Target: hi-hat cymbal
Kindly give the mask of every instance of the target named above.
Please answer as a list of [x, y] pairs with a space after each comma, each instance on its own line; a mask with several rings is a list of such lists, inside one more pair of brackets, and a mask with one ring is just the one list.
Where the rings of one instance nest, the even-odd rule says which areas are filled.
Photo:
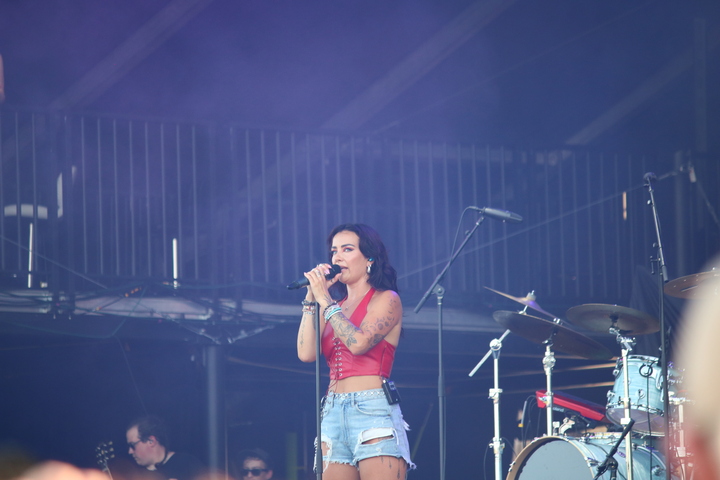
[[557, 318], [556, 316], [542, 309], [536, 301], [534, 295], [530, 294], [525, 297], [516, 297], [493, 289], [488, 287], [484, 287], [493, 292], [515, 301], [526, 306], [531, 308], [552, 318]]
[[610, 328], [614, 326], [620, 333], [637, 335], [657, 332], [660, 328], [659, 323], [655, 318], [643, 312], [630, 308], [616, 305], [600, 304], [586, 304], [570, 308], [567, 312], [567, 318], [573, 323], [593, 331], [601, 333], [610, 333]]
[[586, 336], [560, 324], [525, 314], [507, 311], [495, 311], [492, 316], [499, 324], [520, 336], [535, 343], [542, 344], [552, 336], [552, 348], [557, 351], [590, 359], [608, 359], [612, 357], [612, 353], [602, 345]]
[[686, 276], [675, 279], [665, 284], [664, 288], [664, 292], [668, 295], [679, 298], [690, 299], [703, 299], [720, 295], [720, 292], [706, 289], [700, 288], [704, 283], [716, 278], [720, 277], [720, 270], [714, 269], [710, 271]]

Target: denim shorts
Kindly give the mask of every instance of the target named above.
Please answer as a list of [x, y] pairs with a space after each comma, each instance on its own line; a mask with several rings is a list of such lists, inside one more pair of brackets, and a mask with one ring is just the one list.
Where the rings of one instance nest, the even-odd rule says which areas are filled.
[[[325, 398], [322, 412], [321, 435], [328, 448], [327, 455], [322, 456], [324, 464], [333, 463], [351, 464], [355, 466], [363, 459], [380, 456], [390, 456], [404, 459], [409, 470], [416, 467], [410, 460], [409, 445], [406, 431], [410, 428], [403, 419], [399, 405], [389, 405], [382, 389], [369, 390], [339, 394], [330, 392]], [[382, 437], [389, 437], [375, 443], [363, 444], [365, 442]]]

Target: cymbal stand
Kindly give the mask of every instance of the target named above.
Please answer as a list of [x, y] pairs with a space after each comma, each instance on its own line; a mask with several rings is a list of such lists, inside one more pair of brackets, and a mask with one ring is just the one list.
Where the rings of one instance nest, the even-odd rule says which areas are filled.
[[555, 365], [556, 361], [552, 348], [552, 338], [556, 333], [554, 329], [549, 338], [549, 339], [544, 342], [546, 346], [545, 355], [543, 359], [543, 365], [546, 377], [546, 390], [545, 399], [547, 414], [546, 432], [549, 437], [554, 434], [553, 419], [553, 415], [554, 395], [552, 389], [552, 371]]
[[493, 355], [494, 385], [489, 391], [489, 398], [493, 401], [494, 411], [494, 435], [492, 444], [495, 460], [495, 480], [502, 480], [502, 455], [504, 448], [500, 431], [500, 395], [503, 391], [499, 387], [499, 359], [503, 339], [511, 332], [508, 328], [499, 339], [493, 339], [490, 343], [490, 348], [483, 358], [469, 374], [469, 376], [473, 376], [491, 354]]
[[[623, 403], [624, 409], [624, 416], [621, 421], [621, 425], [628, 427], [632, 420], [630, 411], [631, 409], [629, 379], [629, 370], [628, 353], [631, 352], [635, 344], [635, 339], [623, 336], [621, 332], [616, 327], [612, 326], [609, 332], [616, 335], [617, 341], [621, 345], [624, 381], [623, 383], [624, 391]], [[630, 432], [625, 438], [626, 446], [626, 461], [627, 469], [626, 480], [633, 480], [633, 452], [632, 433]], [[611, 318], [613, 326], [617, 324], [617, 318]]]

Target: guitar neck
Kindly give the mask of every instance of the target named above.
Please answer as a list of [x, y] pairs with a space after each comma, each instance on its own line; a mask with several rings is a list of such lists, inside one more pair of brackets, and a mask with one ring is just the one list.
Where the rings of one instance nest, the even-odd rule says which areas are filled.
[[108, 442], [103, 442], [99, 443], [95, 450], [97, 463], [101, 470], [108, 475], [111, 480], [113, 480], [112, 472], [110, 471], [109, 464], [110, 459], [114, 458], [114, 449], [112, 441]]

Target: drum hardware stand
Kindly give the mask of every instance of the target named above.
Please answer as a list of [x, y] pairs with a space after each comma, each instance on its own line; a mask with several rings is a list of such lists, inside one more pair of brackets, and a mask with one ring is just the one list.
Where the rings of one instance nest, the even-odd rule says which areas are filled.
[[609, 328], [610, 333], [615, 334], [618, 342], [621, 346], [623, 366], [623, 373], [624, 377], [623, 381], [624, 393], [623, 401], [624, 411], [624, 416], [620, 424], [626, 427], [623, 434], [626, 442], [626, 455], [627, 473], [626, 480], [633, 480], [633, 450], [632, 435], [627, 435], [635, 421], [631, 417], [631, 408], [629, 378], [629, 370], [628, 353], [631, 352], [635, 344], [635, 339], [623, 336], [620, 330], [616, 329], [617, 318], [611, 318], [613, 326]]
[[[682, 471], [681, 478], [687, 478], [691, 480], [694, 478], [694, 469], [688, 477], [688, 468], [693, 467], [689, 460], [692, 458], [692, 454], [689, 453], [685, 442], [684, 426], [684, 405], [687, 401], [687, 399], [683, 397], [676, 397], [671, 391], [669, 394], [669, 403], [678, 407], [678, 424], [675, 430], [677, 437], [676, 446], [674, 447], [677, 459], [680, 465], [681, 471]], [[667, 469], [670, 469], [671, 462], [667, 462], [668, 464]]]
[[503, 391], [499, 387], [499, 357], [502, 346], [502, 342], [510, 332], [508, 328], [499, 339], [493, 339], [490, 343], [490, 348], [481, 360], [469, 374], [471, 378], [491, 355], [493, 356], [494, 384], [493, 388], [489, 389], [489, 398], [493, 401], [494, 413], [494, 437], [491, 445], [493, 449], [495, 460], [495, 480], [502, 480], [502, 455], [504, 448], [504, 444], [500, 432], [500, 395]]
[[554, 328], [549, 338], [544, 343], [546, 346], [546, 350], [545, 355], [542, 361], [546, 377], [546, 396], [545, 400], [547, 412], [547, 420], [546, 431], [548, 436], [554, 435], [553, 418], [553, 407], [554, 403], [553, 398], [554, 395], [552, 389], [552, 371], [556, 362], [552, 348], [553, 343], [552, 340], [557, 330]]
[[576, 423], [574, 419], [566, 417], [561, 424], [558, 429], [558, 434], [562, 436], [566, 434], [564, 433], [566, 432], [574, 427]]

